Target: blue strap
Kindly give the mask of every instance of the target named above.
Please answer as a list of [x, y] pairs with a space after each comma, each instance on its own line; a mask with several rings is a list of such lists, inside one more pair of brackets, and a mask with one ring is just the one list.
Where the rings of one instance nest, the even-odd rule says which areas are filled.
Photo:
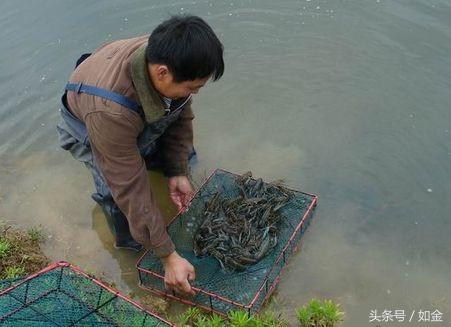
[[85, 93], [91, 95], [97, 96], [117, 103], [134, 111], [139, 114], [141, 110], [140, 111], [140, 106], [136, 102], [129, 99], [120, 94], [104, 89], [88, 85], [81, 83], [68, 83], [65, 88], [65, 90], [70, 91], [76, 92], [77, 94], [81, 93]]

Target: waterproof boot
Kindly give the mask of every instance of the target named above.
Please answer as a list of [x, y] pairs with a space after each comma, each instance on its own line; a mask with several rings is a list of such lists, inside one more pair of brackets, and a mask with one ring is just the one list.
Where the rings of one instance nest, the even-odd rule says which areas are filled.
[[113, 201], [112, 199], [108, 199], [101, 202], [101, 206], [106, 218], [108, 224], [112, 232], [115, 237], [115, 248], [122, 248], [132, 250], [138, 252], [144, 247], [134, 240], [130, 233], [128, 221], [124, 215]]

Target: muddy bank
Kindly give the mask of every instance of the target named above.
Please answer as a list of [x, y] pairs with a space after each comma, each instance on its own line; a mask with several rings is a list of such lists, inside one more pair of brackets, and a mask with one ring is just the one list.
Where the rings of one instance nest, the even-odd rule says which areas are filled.
[[34, 227], [27, 230], [21, 230], [10, 225], [3, 223], [0, 226], [0, 279], [8, 279], [31, 274], [36, 272], [47, 266], [50, 261], [41, 250], [40, 245], [44, 239], [44, 234], [42, 230]]

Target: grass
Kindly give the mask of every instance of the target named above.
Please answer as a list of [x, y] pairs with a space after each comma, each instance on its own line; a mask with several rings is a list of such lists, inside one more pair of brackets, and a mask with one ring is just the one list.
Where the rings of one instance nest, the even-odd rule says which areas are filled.
[[24, 267], [20, 267], [10, 266], [5, 268], [4, 277], [6, 279], [11, 279], [22, 276], [25, 274], [25, 269]]
[[229, 312], [229, 313], [226, 319], [216, 314], [209, 314], [201, 312], [198, 308], [190, 307], [182, 314], [178, 316], [177, 322], [177, 326], [186, 327], [186, 326], [193, 327], [219, 327], [223, 326], [236, 327], [284, 327], [288, 326], [287, 322], [283, 320], [280, 316], [276, 316], [272, 313], [268, 312], [253, 316], [249, 316], [247, 312], [238, 310]]
[[[178, 317], [177, 326], [186, 327], [217, 327], [221, 326], [236, 327], [288, 327], [288, 322], [283, 319], [280, 314], [276, 315], [271, 312], [264, 312], [257, 315], [249, 316], [247, 312], [239, 310], [229, 312], [226, 318], [224, 318], [214, 314], [212, 315], [201, 312], [198, 308], [191, 307]], [[304, 306], [296, 310], [298, 321], [300, 327], [334, 327], [339, 325], [343, 320], [344, 313], [339, 310], [339, 305], [330, 300], [320, 301], [313, 298]]]
[[0, 258], [6, 257], [10, 251], [11, 245], [6, 239], [0, 239]]
[[0, 227], [0, 279], [7, 279], [16, 277], [37, 272], [46, 266], [50, 262], [40, 249], [39, 243], [44, 239], [42, 230], [39, 228], [31, 228], [26, 231], [15, 229], [6, 224], [2, 223]]
[[45, 236], [45, 235], [42, 228], [40, 227], [32, 227], [27, 230], [27, 234], [31, 241], [36, 242], [40, 242], [44, 240]]
[[310, 302], [297, 310], [297, 315], [298, 321], [301, 327], [332, 327], [337, 326], [343, 321], [343, 317], [344, 313], [339, 311], [339, 305], [334, 303], [330, 300], [325, 300], [322, 302], [313, 298]]
[[178, 323], [179, 326], [196, 326], [193, 324], [197, 321], [198, 317], [202, 315], [202, 314], [198, 308], [193, 307], [189, 307], [185, 312], [179, 315], [176, 319]]
[[277, 315], [271, 312], [267, 311], [267, 312], [260, 313], [257, 317], [255, 325], [257, 327], [286, 327], [288, 326], [288, 322], [284, 320], [281, 316], [281, 314]]
[[243, 311], [231, 311], [228, 315], [231, 327], [251, 327], [253, 324], [253, 317], [249, 316], [247, 312]]

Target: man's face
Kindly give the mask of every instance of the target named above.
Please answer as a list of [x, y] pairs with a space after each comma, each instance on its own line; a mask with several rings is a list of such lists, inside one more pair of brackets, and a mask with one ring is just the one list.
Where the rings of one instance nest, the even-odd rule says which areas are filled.
[[175, 82], [172, 75], [169, 71], [165, 65], [150, 65], [149, 69], [149, 73], [153, 84], [156, 90], [162, 95], [173, 100], [187, 97], [191, 94], [197, 94], [200, 88], [204, 86], [210, 78], [210, 76], [203, 78], [187, 81], [179, 82]]

